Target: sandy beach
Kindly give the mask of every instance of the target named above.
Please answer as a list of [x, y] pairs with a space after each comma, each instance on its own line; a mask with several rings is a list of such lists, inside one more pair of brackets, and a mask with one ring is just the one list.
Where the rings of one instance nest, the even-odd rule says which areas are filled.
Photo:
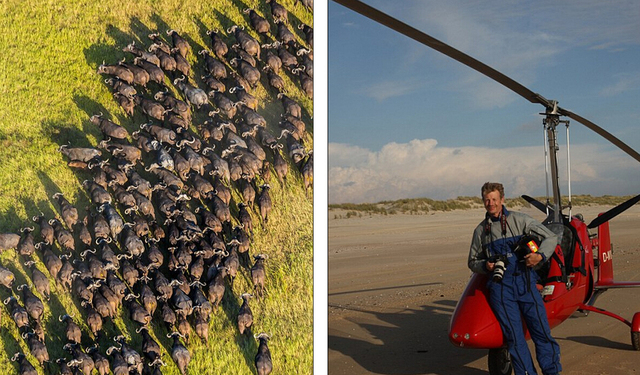
[[[419, 215], [365, 215], [346, 219], [343, 212], [333, 210], [328, 212], [328, 372], [333, 375], [382, 374], [437, 374], [475, 375], [488, 373], [486, 350], [456, 348], [450, 343], [447, 336], [450, 317], [471, 274], [466, 264], [472, 231], [484, 216], [483, 208], [464, 211], [441, 212]], [[575, 314], [551, 332], [561, 346], [564, 375], [601, 374], [640, 374], [640, 353], [632, 350], [629, 326], [614, 319], [598, 314]], [[636, 206], [610, 221], [613, 248], [615, 278], [619, 281], [640, 281], [640, 206]], [[613, 312], [630, 321], [640, 309], [640, 288], [609, 290], [599, 298], [596, 306]], [[574, 207], [573, 214], [582, 213], [587, 223], [609, 207]], [[532, 208], [520, 210], [542, 220], [543, 214]]]

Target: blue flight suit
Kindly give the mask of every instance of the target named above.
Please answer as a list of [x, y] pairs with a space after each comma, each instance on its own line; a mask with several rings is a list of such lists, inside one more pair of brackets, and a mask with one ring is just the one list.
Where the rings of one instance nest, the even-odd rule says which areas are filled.
[[513, 251], [519, 239], [527, 233], [542, 239], [538, 252], [544, 257], [536, 268], [542, 265], [553, 254], [558, 241], [557, 236], [547, 228], [528, 215], [518, 212], [510, 212], [503, 205], [502, 214], [498, 219], [488, 215], [478, 226], [474, 232], [469, 257], [469, 268], [474, 272], [487, 274], [486, 262], [489, 257], [496, 255], [505, 256], [507, 260], [504, 275], [501, 282], [490, 280], [487, 285], [489, 290], [489, 302], [500, 323], [511, 357], [515, 375], [537, 374], [525, 338], [522, 318], [525, 322], [535, 346], [537, 361], [544, 375], [556, 374], [561, 371], [559, 346], [551, 335], [545, 308], [541, 295], [536, 286], [539, 277], [533, 269], [525, 265], [523, 261], [519, 261]]

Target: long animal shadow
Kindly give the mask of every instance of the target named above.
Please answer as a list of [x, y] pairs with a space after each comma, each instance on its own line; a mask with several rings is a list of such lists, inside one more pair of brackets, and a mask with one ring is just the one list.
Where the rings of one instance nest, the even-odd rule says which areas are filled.
[[107, 58], [111, 59], [113, 51], [113, 46], [109, 45], [105, 43], [95, 43], [88, 47], [83, 50], [84, 55], [88, 65], [94, 69], [97, 69], [98, 66], [104, 62], [105, 63], [107, 62]]
[[107, 63], [113, 64], [117, 61], [121, 61], [127, 54], [121, 49], [131, 43], [132, 35], [129, 33], [123, 31], [113, 25], [109, 25], [106, 30], [106, 34], [115, 42], [116, 48], [112, 45], [109, 50], [107, 50], [105, 55], [107, 59]]
[[[23, 198], [22, 203], [26, 211], [29, 222], [26, 226], [32, 228], [37, 229], [38, 226], [31, 220], [34, 216], [39, 215], [43, 215], [47, 217], [52, 217], [55, 215], [55, 211], [52, 210], [51, 203], [50, 201], [41, 200], [36, 203], [30, 198]], [[34, 233], [34, 239], [36, 237]]]
[[[78, 138], [85, 137], [88, 133], [98, 140], [102, 139], [102, 134], [98, 127], [92, 124], [90, 120], [93, 115], [102, 115], [109, 119], [109, 112], [102, 104], [82, 94], [75, 94], [73, 97], [73, 101], [79, 109], [81, 109], [87, 115], [87, 119], [83, 121], [82, 132], [75, 131], [73, 134]], [[92, 146], [83, 146], [77, 145], [74, 141], [70, 144], [75, 147], [90, 147]], [[120, 117], [118, 121], [119, 122], [123, 121]], [[87, 141], [87, 145], [91, 143]]]
[[11, 233], [20, 234], [18, 230], [25, 226], [24, 224], [16, 220], [16, 218], [20, 217], [16, 211], [15, 207], [10, 207], [0, 215], [0, 228], [2, 228], [2, 233]]
[[[156, 27], [156, 32], [160, 33], [161, 36], [166, 40], [167, 34], [166, 36], [166, 31], [171, 30], [172, 28], [163, 18], [156, 13], [155, 13], [151, 15], [150, 20], [155, 23]], [[168, 44], [172, 45], [171, 43]]]
[[[220, 25], [206, 25], [201, 19], [192, 19], [193, 23], [197, 26], [197, 34], [203, 42], [203, 45], [195, 44], [193, 49], [193, 53], [196, 54], [201, 50], [206, 49], [212, 52], [211, 36], [207, 34], [210, 30], [214, 32], [230, 47], [235, 41], [233, 35], [228, 35], [226, 31], [233, 24], [231, 20], [227, 18], [226, 20], [223, 20], [224, 24], [217, 19], [214, 21], [220, 22]], [[220, 61], [229, 67], [227, 59], [224, 59]], [[221, 25], [221, 28], [216, 27]], [[202, 68], [203, 72], [204, 68]]]
[[173, 30], [177, 31], [180, 36], [186, 40], [189, 44], [191, 48], [194, 55], [200, 50], [205, 48], [197, 42], [187, 33], [181, 30], [171, 26], [165, 21], [156, 13], [151, 16], [151, 20], [156, 24], [156, 30], [154, 31], [149, 30], [149, 34], [155, 32], [159, 33], [162, 38], [170, 45], [173, 45], [171, 36], [167, 34], [168, 31]]
[[[256, 5], [248, 4], [244, 1], [238, 0], [229, 0], [237, 9], [238, 14], [242, 17], [242, 25], [246, 25], [245, 28], [246, 31], [254, 31], [250, 26], [248, 15], [243, 11], [246, 9], [252, 9], [269, 21], [270, 29], [274, 28], [273, 27], [273, 23], [268, 12], [269, 8], [265, 8], [266, 4], [259, 3]], [[238, 23], [233, 23], [229, 25], [233, 25]]]
[[[69, 354], [63, 348], [67, 341], [64, 331], [60, 329], [62, 323], [58, 320], [61, 315], [68, 314], [74, 316], [74, 321], [79, 324], [82, 323], [78, 321], [83, 318], [81, 318], [77, 311], [68, 311], [64, 308], [58, 295], [58, 294], [68, 292], [55, 282], [51, 282], [50, 279], [51, 295], [50, 300], [48, 301], [43, 300], [45, 306], [48, 305], [51, 315], [48, 320], [49, 321], [44, 322], [43, 327], [45, 334], [45, 342], [49, 352], [50, 357], [53, 363], [58, 358], [62, 358]], [[83, 330], [82, 334], [84, 339], [87, 335], [87, 332]]]
[[[227, 283], [222, 303], [222, 307], [229, 322], [235, 327], [234, 330], [236, 332], [235, 339], [236, 344], [243, 354], [246, 364], [249, 368], [253, 368], [254, 364], [253, 362], [254, 358], [250, 353], [255, 353], [257, 350], [257, 346], [255, 340], [245, 332], [242, 336], [237, 329], [237, 317], [240, 307], [240, 295], [235, 295], [231, 287]], [[240, 276], [240, 270], [238, 270], [238, 275], [236, 278]]]
[[[203, 49], [210, 49], [211, 47], [210, 37], [211, 36], [207, 35], [207, 31], [212, 30], [211, 28], [206, 25], [199, 19], [194, 19], [193, 21], [195, 25], [196, 25], [198, 30], [197, 32], [203, 42], [206, 45], [198, 47], [200, 48], [193, 52], [196, 53]], [[213, 29], [214, 32], [216, 30], [214, 29]]]
[[55, 143], [60, 146], [64, 145], [68, 145], [71, 147], [92, 147], [91, 143], [89, 140], [88, 135], [99, 136], [99, 132], [93, 131], [94, 132], [89, 131], [90, 129], [85, 128], [81, 130], [73, 126], [66, 125], [58, 122], [43, 122], [42, 128], [47, 130], [45, 136]]
[[[0, 332], [0, 336], [7, 358], [11, 359], [16, 353], [20, 352], [26, 354], [24, 349], [20, 345], [20, 344], [16, 339], [11, 333], [8, 329], [2, 329]], [[19, 373], [19, 364], [16, 362], [12, 362], [11, 367], [16, 374]], [[38, 364], [32, 363], [33, 366]]]
[[[139, 124], [148, 122], [148, 118], [139, 111], [134, 112], [134, 117], [129, 117], [118, 111], [115, 115], [111, 115], [103, 105], [96, 101], [84, 95], [74, 95], [73, 100], [79, 109], [83, 110], [90, 119], [94, 115], [101, 115], [106, 119], [108, 119], [126, 128], [129, 133], [139, 130]], [[84, 122], [83, 129], [85, 133], [94, 135], [96, 139], [101, 140], [105, 138], [100, 129], [89, 120]]]
[[232, 20], [226, 15], [215, 9], [213, 11], [214, 17], [220, 24], [224, 29], [220, 30], [222, 39], [230, 46], [235, 42], [235, 40], [232, 35], [227, 34], [227, 29], [236, 24], [233, 20]]
[[54, 216], [59, 213], [58, 206], [54, 203], [51, 197], [55, 194], [61, 192], [60, 188], [48, 175], [45, 171], [37, 171], [37, 175], [41, 182], [44, 188], [50, 203], [57, 209], [54, 212]]
[[[349, 319], [353, 323], [358, 325], [380, 343], [373, 343], [335, 333], [329, 328], [328, 349], [337, 351], [352, 359], [369, 372], [379, 374], [439, 374], [476, 375], [486, 373], [480, 370], [463, 366], [486, 355], [486, 351], [461, 349], [453, 346], [448, 340], [447, 333], [451, 314], [457, 301], [449, 300], [441, 300], [422, 306], [418, 309], [391, 313], [383, 313], [359, 309], [349, 309], [367, 314], [382, 322], [381, 324], [368, 324]], [[329, 361], [329, 372], [338, 374], [338, 368], [332, 368]], [[448, 357], [448, 361], [441, 360]]]
[[[52, 198], [54, 194], [62, 192], [60, 188], [49, 176], [45, 171], [38, 171], [37, 175], [41, 182], [46, 192], [52, 206], [55, 208], [54, 215], [60, 217], [60, 205]], [[74, 202], [71, 197], [66, 197], [74, 207], [78, 208], [87, 207], [89, 204], [89, 199], [83, 189], [78, 186], [76, 198]], [[82, 174], [76, 173], [80, 185], [84, 179]], [[80, 221], [84, 217], [84, 213], [82, 209], [78, 209]], [[71, 231], [73, 228], [67, 228]]]

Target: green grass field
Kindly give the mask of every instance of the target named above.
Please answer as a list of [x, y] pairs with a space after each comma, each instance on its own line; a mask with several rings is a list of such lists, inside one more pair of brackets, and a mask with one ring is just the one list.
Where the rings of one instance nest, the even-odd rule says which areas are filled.
[[[75, 147], [95, 147], [102, 138], [100, 131], [88, 121], [92, 115], [102, 113], [131, 132], [147, 120], [139, 111], [130, 119], [118, 105], [104, 82], [105, 76], [96, 73], [97, 66], [104, 62], [113, 64], [125, 57], [132, 62], [133, 56], [121, 51], [128, 43], [150, 46], [147, 35], [158, 30], [169, 43], [165, 30], [175, 29], [189, 41], [193, 51], [188, 58], [192, 66], [192, 77], [197, 81], [204, 71], [197, 52], [210, 46], [206, 31], [220, 29], [229, 45], [234, 39], [224, 31], [234, 24], [242, 24], [255, 37], [242, 10], [249, 6], [270, 20], [270, 8], [264, 1], [242, 0], [184, 1], [170, 0], [147, 0], [137, 1], [3, 0], [0, 7], [0, 49], [4, 52], [0, 66], [0, 233], [17, 232], [20, 228], [33, 225], [30, 218], [42, 211], [50, 219], [58, 213], [58, 207], [50, 196], [61, 191], [79, 210], [82, 218], [89, 200], [80, 183], [90, 174], [67, 167], [66, 159], [57, 150], [60, 145], [69, 144]], [[273, 335], [269, 342], [276, 374], [311, 374], [313, 365], [313, 263], [313, 201], [305, 192], [300, 174], [292, 164], [287, 182], [283, 187], [273, 177], [271, 193], [275, 205], [269, 224], [264, 228], [258, 223], [250, 254], [266, 253], [270, 256], [267, 262], [267, 296], [250, 300], [254, 316], [253, 333], [267, 332]], [[257, 342], [252, 336], [239, 334], [235, 325], [235, 316], [241, 303], [240, 294], [252, 291], [251, 277], [246, 269], [241, 270], [232, 291], [227, 291], [223, 305], [214, 315], [210, 323], [209, 344], [203, 344], [194, 334], [188, 347], [193, 357], [187, 371], [191, 374], [253, 374]], [[50, 303], [45, 303], [44, 326], [48, 350], [52, 361], [61, 357], [72, 358], [62, 347], [66, 342], [57, 316], [66, 312], [72, 314], [81, 322], [83, 314], [77, 298], [52, 281], [53, 293]], [[0, 373], [17, 373], [17, 364], [9, 361], [15, 352], [22, 351], [41, 373], [46, 373], [30, 354], [26, 343], [20, 336], [6, 306], [1, 306]], [[260, 100], [258, 112], [266, 118], [273, 133], [280, 133], [277, 125], [282, 108], [263, 76], [262, 83], [251, 93]], [[107, 338], [100, 340], [102, 354], [113, 335], [124, 334], [130, 344], [139, 351], [141, 337], [135, 333], [136, 324], [129, 319], [127, 309], [120, 308], [120, 317], [104, 325]], [[309, 136], [304, 146], [313, 149], [312, 130], [313, 103], [299, 88], [297, 79], [283, 73], [287, 86], [287, 94], [303, 106]], [[293, 0], [281, 0], [289, 12], [290, 29], [304, 45], [304, 35], [296, 27], [300, 22], [313, 26], [313, 15]], [[0, 264], [14, 272], [17, 285], [28, 280], [30, 274], [14, 250], [0, 254]], [[170, 350], [171, 342], [163, 325], [154, 323], [151, 330], [164, 350]], [[161, 370], [166, 374], [179, 374], [167, 351], [163, 358], [167, 366]], [[83, 346], [89, 346], [93, 340], [87, 327], [83, 324]], [[39, 255], [34, 254], [39, 269], [47, 273]], [[194, 124], [204, 120], [204, 113], [194, 117]], [[0, 291], [3, 300], [11, 294], [5, 289]], [[254, 223], [259, 222], [259, 214], [253, 210]], [[52, 373], [57, 373], [57, 365], [51, 365]]]

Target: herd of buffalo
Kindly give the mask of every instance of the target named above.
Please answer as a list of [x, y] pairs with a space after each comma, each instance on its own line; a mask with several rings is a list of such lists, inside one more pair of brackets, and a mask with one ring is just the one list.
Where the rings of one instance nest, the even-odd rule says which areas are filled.
[[[309, 196], [313, 179], [313, 151], [308, 149], [312, 136], [306, 132], [309, 115], [285, 90], [284, 74], [308, 97], [313, 98], [313, 28], [300, 22], [295, 26], [289, 21], [287, 9], [274, 0], [265, 0], [271, 12], [263, 17], [251, 8], [243, 10], [249, 25], [258, 36], [257, 40], [241, 25], [233, 25], [223, 32], [211, 29], [207, 49], [196, 51], [176, 29], [152, 33], [146, 46], [133, 43], [122, 47], [127, 57], [121, 61], [101, 65], [96, 69], [129, 119], [139, 112], [147, 119], [132, 133], [100, 112], [89, 120], [104, 136], [96, 147], [62, 145], [59, 149], [73, 169], [88, 177], [82, 184], [91, 203], [85, 208], [76, 208], [61, 192], [53, 195], [59, 214], [48, 219], [44, 214], [32, 217], [40, 232], [29, 226], [18, 233], [0, 233], [0, 250], [16, 250], [30, 278], [26, 284], [16, 285], [13, 271], [0, 266], [0, 283], [11, 293], [3, 302], [33, 356], [47, 373], [74, 374], [161, 374], [164, 363], [160, 346], [150, 332], [150, 324], [164, 325], [173, 344], [168, 351], [182, 374], [187, 374], [191, 355], [187, 347], [193, 331], [204, 343], [208, 341], [210, 318], [229, 295], [243, 300], [236, 317], [239, 335], [250, 334], [253, 322], [250, 298], [265, 298], [267, 253], [249, 255], [255, 226], [268, 227], [273, 204], [270, 194], [271, 183], [284, 185], [301, 179]], [[45, 341], [47, 333], [41, 321], [54, 279], [82, 307], [80, 316], [65, 314], [58, 316], [69, 358], [50, 358]], [[141, 346], [135, 346], [122, 335], [108, 337], [103, 327], [119, 315], [121, 308], [138, 327], [135, 333], [143, 338]], [[263, 106], [253, 94], [259, 84], [283, 105], [278, 124], [270, 124], [257, 110]], [[259, 341], [255, 361], [257, 374], [270, 374], [273, 366], [265, 332], [254, 336]], [[233, 282], [239, 272], [246, 272], [254, 286], [252, 293], [233, 294]], [[22, 352], [14, 355], [20, 374], [37, 374], [35, 367]], [[308, 11], [312, 11], [312, 1], [301, 1]], [[90, 332], [81, 330], [78, 320], [82, 320]], [[191, 66], [189, 59], [196, 59], [197, 65]], [[49, 275], [36, 265], [43, 264]], [[205, 74], [194, 78], [196, 70]], [[107, 348], [97, 343], [111, 342]]]

